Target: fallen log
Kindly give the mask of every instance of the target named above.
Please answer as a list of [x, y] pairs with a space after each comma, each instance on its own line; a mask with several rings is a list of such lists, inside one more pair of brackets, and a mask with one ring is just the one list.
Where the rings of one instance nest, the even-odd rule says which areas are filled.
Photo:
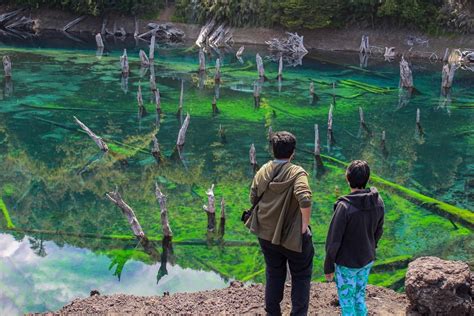
[[186, 117], [181, 127], [179, 132], [177, 141], [176, 146], [177, 144], [178, 148], [184, 146], [187, 129], [189, 125], [190, 120], [190, 116], [188, 112], [186, 116]]
[[6, 29], [10, 31], [17, 30], [21, 30], [29, 32], [33, 32], [36, 31], [37, 27], [37, 20], [34, 20], [30, 18], [23, 16], [21, 19], [14, 21], [10, 24], [6, 25], [5, 28]]
[[206, 191], [206, 194], [208, 198], [208, 204], [203, 206], [203, 208], [207, 215], [208, 221], [207, 228], [208, 232], [212, 232], [214, 231], [216, 226], [215, 209], [215, 203], [214, 188], [214, 184], [212, 184], [210, 188]]
[[106, 194], [106, 197], [121, 209], [123, 214], [127, 217], [129, 223], [132, 230], [134, 234], [138, 239], [143, 239], [141, 238], [147, 239], [145, 234], [132, 208], [127, 204], [123, 200], [117, 188], [114, 192], [110, 192]]
[[11, 21], [13, 19], [20, 13], [25, 9], [18, 9], [13, 11], [5, 13], [0, 15], [0, 26], [5, 26], [7, 22]]
[[236, 56], [238, 59], [241, 58], [245, 49], [245, 46], [241, 46], [236, 53]]
[[102, 138], [98, 136], [94, 133], [84, 124], [74, 116], [73, 117], [78, 125], [90, 136], [102, 151], [106, 152], [108, 151], [108, 147], [106, 143], [102, 140]]
[[12, 65], [10, 57], [8, 55], [4, 55], [2, 59], [3, 64], [4, 72], [6, 78], [11, 78], [12, 74]]
[[280, 39], [274, 38], [269, 41], [264, 42], [269, 46], [269, 50], [281, 52], [287, 54], [296, 54], [301, 53], [305, 54], [309, 52], [307, 50], [304, 46], [303, 40], [303, 36], [300, 36], [296, 33], [285, 32], [289, 37], [286, 39]]
[[76, 25], [82, 21], [87, 17], [85, 16], [81, 16], [73, 20], [64, 26], [62, 30], [64, 32], [68, 31], [70, 28]]
[[389, 61], [393, 60], [394, 57], [395, 59], [396, 54], [395, 47], [385, 47], [384, 58]]
[[214, 27], [215, 25], [215, 20], [210, 20], [212, 21], [209, 21], [202, 27], [198, 36], [195, 42], [198, 47], [201, 47], [206, 44], [206, 41], [210, 33]]
[[164, 237], [171, 238], [172, 236], [172, 231], [169, 224], [168, 216], [168, 212], [166, 204], [166, 197], [161, 191], [157, 183], [155, 181], [155, 195], [158, 202], [160, 206], [160, 214], [162, 229]]

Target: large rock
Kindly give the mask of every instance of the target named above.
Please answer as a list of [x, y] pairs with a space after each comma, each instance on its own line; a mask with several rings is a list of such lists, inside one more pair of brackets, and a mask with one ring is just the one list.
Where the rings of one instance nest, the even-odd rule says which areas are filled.
[[406, 293], [411, 305], [411, 310], [422, 314], [437, 315], [469, 315], [474, 312], [471, 288], [471, 275], [469, 267], [466, 263], [459, 261], [448, 261], [435, 257], [421, 257], [412, 262], [408, 266], [408, 270], [406, 275], [405, 284]]

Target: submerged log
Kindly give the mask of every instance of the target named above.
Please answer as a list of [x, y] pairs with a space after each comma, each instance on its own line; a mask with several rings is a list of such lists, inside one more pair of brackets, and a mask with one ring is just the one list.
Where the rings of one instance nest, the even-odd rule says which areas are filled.
[[102, 140], [102, 138], [98, 136], [94, 133], [83, 123], [74, 116], [73, 117], [74, 119], [79, 126], [90, 136], [102, 151], [106, 152], [108, 151], [108, 147], [106, 143]]
[[261, 78], [261, 79], [265, 77], [265, 73], [264, 68], [263, 61], [260, 55], [257, 52], [256, 57], [256, 62], [259, 78]]
[[184, 36], [184, 32], [181, 30], [175, 27], [170, 23], [165, 23], [161, 24], [155, 23], [148, 23], [148, 27], [150, 30], [143, 33], [137, 36], [137, 38], [146, 38], [155, 35], [156, 39], [162, 41], [177, 42], [182, 40]]
[[128, 75], [129, 73], [129, 65], [128, 60], [127, 51], [128, 50], [124, 49], [123, 54], [120, 58], [120, 62], [122, 71], [122, 74]]
[[331, 105], [329, 110], [328, 117], [328, 135], [329, 143], [332, 144], [334, 143], [333, 125], [333, 105]]
[[157, 88], [154, 92], [154, 98], [155, 102], [156, 110], [158, 114], [161, 114], [161, 101], [159, 89]]
[[314, 88], [314, 83], [315, 82], [311, 81], [309, 87], [309, 91], [311, 99], [312, 98], [314, 98], [315, 91]]
[[70, 28], [76, 25], [82, 21], [87, 17], [85, 16], [81, 16], [73, 20], [64, 26], [62, 30], [64, 32], [68, 31]]
[[412, 90], [414, 86], [413, 81], [412, 72], [408, 63], [402, 55], [402, 58], [400, 62], [400, 87]]
[[359, 107], [359, 115], [360, 123], [361, 125], [365, 125], [366, 124], [365, 122], [364, 113], [362, 107]]
[[385, 129], [383, 132], [382, 130], [381, 143], [382, 148], [385, 148], [386, 144], [386, 134]]
[[370, 53], [369, 40], [369, 36], [365, 35], [362, 35], [361, 42], [359, 50], [360, 53], [366, 54]]
[[186, 116], [186, 117], [180, 129], [178, 136], [177, 143], [176, 143], [178, 147], [180, 147], [184, 146], [187, 129], [189, 125], [190, 120], [190, 116], [188, 112]]
[[135, 236], [140, 239], [144, 238], [147, 239], [145, 234], [132, 208], [127, 204], [123, 200], [120, 194], [117, 189], [113, 192], [106, 193], [106, 197], [115, 204], [121, 209], [123, 214], [127, 217], [128, 221]]
[[139, 112], [139, 116], [140, 118], [146, 115], [147, 114], [146, 110], [144, 106], [143, 100], [141, 87], [141, 83], [139, 82], [137, 94], [137, 100]]
[[95, 37], [97, 48], [104, 48], [104, 45], [102, 37], [100, 33], [97, 33]]
[[142, 50], [139, 51], [139, 55], [141, 63], [141, 64], [143, 67], [147, 67], [150, 66], [150, 61], [148, 57], [144, 51]]
[[332, 91], [333, 105], [336, 106], [336, 84], [337, 83], [333, 82], [332, 87]]
[[318, 168], [323, 166], [323, 163], [321, 157], [321, 148], [320, 141], [319, 128], [318, 124], [315, 124], [314, 127], [315, 135], [314, 154]]
[[205, 57], [203, 49], [201, 48], [199, 51], [199, 72], [205, 72], [206, 68], [205, 63]]
[[445, 64], [442, 69], [442, 88], [445, 89], [450, 89], [452, 86], [453, 81], [455, 73], [456, 69], [457, 71], [457, 66], [454, 64]]
[[416, 122], [417, 130], [419, 134], [420, 135], [424, 135], [423, 129], [421, 125], [421, 115], [420, 110], [421, 109], [417, 108], [416, 115]]
[[153, 146], [151, 151], [152, 155], [158, 163], [161, 162], [162, 158], [162, 157], [158, 140], [154, 134], [152, 140], [153, 142]]
[[3, 64], [4, 72], [6, 78], [11, 78], [12, 74], [12, 65], [10, 57], [8, 55], [4, 55], [2, 59]]
[[152, 63], [154, 62], [154, 55], [155, 45], [156, 37], [154, 33], [151, 37], [151, 40], [149, 50], [149, 62]]
[[212, 184], [210, 188], [207, 190], [206, 194], [208, 198], [208, 204], [203, 206], [204, 211], [207, 213], [208, 223], [207, 228], [208, 232], [212, 232], [214, 231], [216, 226], [215, 209], [215, 203], [214, 188], [214, 184]]
[[169, 224], [168, 216], [168, 212], [166, 204], [166, 197], [161, 191], [157, 183], [155, 181], [155, 195], [158, 202], [160, 206], [160, 215], [162, 228], [164, 237], [172, 237], [172, 231]]

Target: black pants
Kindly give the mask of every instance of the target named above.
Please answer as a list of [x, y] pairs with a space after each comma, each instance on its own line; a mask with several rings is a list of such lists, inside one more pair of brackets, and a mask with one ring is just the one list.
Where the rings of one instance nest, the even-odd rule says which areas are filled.
[[280, 246], [274, 245], [270, 242], [265, 240], [259, 239], [260, 244], [266, 264], [265, 309], [268, 315], [281, 315], [281, 311], [280, 304], [283, 298], [284, 289], [287, 272], [287, 262], [290, 270], [292, 285], [291, 294], [292, 308], [291, 315], [306, 315], [308, 311], [311, 280], [313, 264], [314, 249], [311, 235], [306, 233], [303, 237], [303, 244], [301, 253], [288, 250]]

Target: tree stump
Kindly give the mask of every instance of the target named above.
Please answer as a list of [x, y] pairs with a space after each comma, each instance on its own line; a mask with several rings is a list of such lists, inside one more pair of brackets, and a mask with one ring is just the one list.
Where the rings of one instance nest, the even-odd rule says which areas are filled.
[[400, 62], [400, 86], [407, 89], [412, 90], [414, 86], [413, 83], [412, 71], [408, 63], [404, 58], [402, 55], [402, 58]]
[[208, 198], [208, 204], [203, 206], [204, 211], [207, 213], [208, 222], [207, 227], [208, 232], [214, 232], [215, 230], [216, 225], [215, 210], [215, 203], [214, 188], [214, 184], [212, 184], [210, 188], [207, 190], [206, 194]]
[[120, 62], [121, 66], [122, 74], [127, 75], [129, 74], [129, 64], [128, 60], [127, 51], [128, 50], [124, 49], [123, 54], [120, 58]]
[[10, 57], [6, 55], [5, 57], [4, 55], [2, 59], [3, 63], [4, 73], [6, 78], [11, 78], [12, 74], [12, 65]]
[[90, 130], [87, 126], [74, 116], [73, 117], [74, 119], [79, 126], [92, 138], [97, 145], [102, 151], [106, 152], [108, 151], [108, 147], [106, 143], [102, 140], [102, 138], [98, 136]]
[[104, 48], [104, 45], [102, 37], [100, 33], [97, 33], [95, 37], [97, 48]]
[[172, 231], [169, 224], [168, 216], [168, 212], [166, 204], [166, 197], [161, 191], [157, 183], [155, 181], [155, 195], [158, 202], [160, 206], [160, 214], [162, 229], [164, 237], [167, 237], [171, 239], [172, 235]]

